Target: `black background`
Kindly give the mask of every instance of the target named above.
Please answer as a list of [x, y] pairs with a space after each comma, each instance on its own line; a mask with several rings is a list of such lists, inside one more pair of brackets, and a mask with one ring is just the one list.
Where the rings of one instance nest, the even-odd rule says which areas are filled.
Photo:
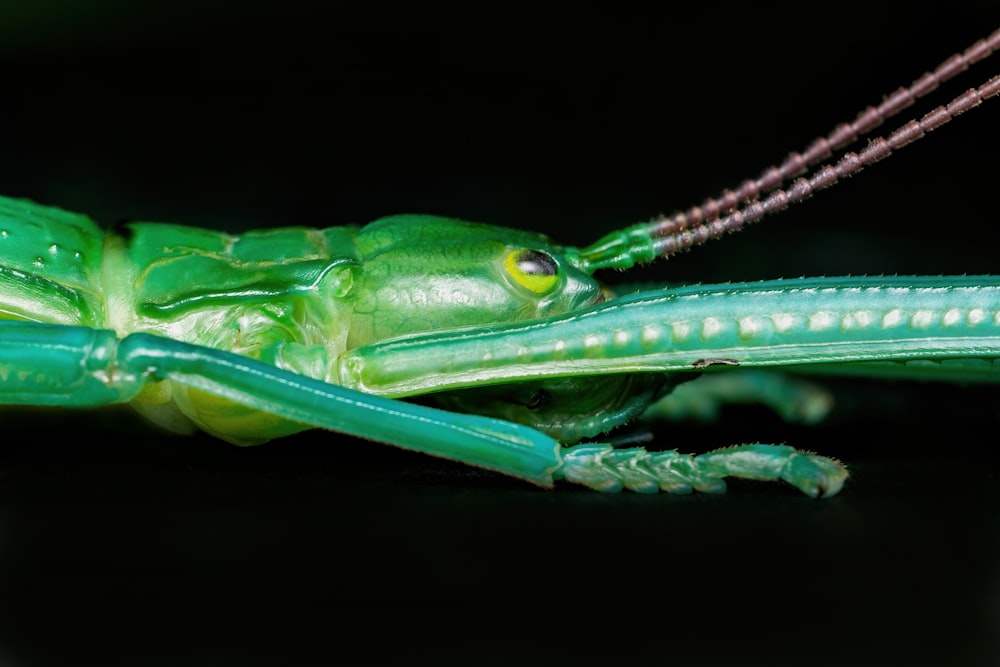
[[[762, 410], [735, 407], [714, 425], [682, 424], [658, 428], [659, 444], [693, 452], [747, 440], [784, 442], [843, 457], [854, 473], [840, 497], [816, 503], [781, 485], [734, 483], [726, 497], [605, 496], [565, 487], [549, 494], [494, 475], [327, 433], [312, 433], [246, 451], [209, 440], [160, 436], [122, 410], [82, 413], [19, 410], [5, 413], [0, 463], [0, 664], [241, 664], [558, 663], [562, 661], [730, 664], [995, 664], [1000, 658], [1000, 486], [996, 470], [997, 392], [990, 387], [832, 382], [840, 407], [824, 426], [810, 429], [783, 424]], [[220, 0], [141, 3], [47, 1], [0, 9], [0, 192], [91, 214], [100, 221], [163, 220], [233, 230], [269, 226], [358, 224], [396, 212], [427, 212], [543, 231], [566, 243], [585, 244], [604, 231], [694, 203], [780, 159], [1000, 25], [996, 3], [843, 3], [817, 8], [775, 2], [765, 8], [706, 2], [651, 13], [623, 3], [593, 3], [559, 11], [489, 3], [466, 6], [337, 5], [291, 0], [280, 7]], [[845, 274], [996, 273], [996, 161], [1000, 102], [994, 101], [867, 173], [768, 222], [636, 274], [642, 280], [686, 282]], [[913, 112], [921, 113], [1000, 70], [988, 61]]]

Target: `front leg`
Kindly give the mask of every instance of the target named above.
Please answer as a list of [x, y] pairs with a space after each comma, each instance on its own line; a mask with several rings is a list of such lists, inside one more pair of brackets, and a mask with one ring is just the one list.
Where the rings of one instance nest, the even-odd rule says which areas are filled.
[[167, 380], [310, 427], [323, 428], [406, 448], [503, 473], [551, 488], [554, 478], [576, 482], [605, 492], [618, 490], [688, 492], [693, 488], [714, 493], [725, 489], [720, 477], [735, 476], [759, 479], [785, 479], [811, 496], [836, 494], [847, 474], [837, 462], [783, 447], [759, 445], [733, 448], [692, 457], [669, 452], [649, 453], [641, 449], [615, 450], [606, 444], [582, 445], [564, 449], [556, 440], [534, 429], [504, 420], [450, 412], [367, 394], [297, 374], [229, 352], [142, 333], [118, 339], [113, 331], [20, 322], [0, 322], [0, 401], [9, 404], [85, 407], [132, 401], [148, 384]]
[[725, 476], [765, 481], [785, 481], [811, 497], [831, 497], [840, 491], [849, 473], [839, 461], [782, 445], [750, 444], [719, 449], [699, 455], [685, 455], [675, 451], [649, 452], [642, 448], [616, 449], [606, 445], [588, 444], [567, 448], [563, 454], [564, 462], [556, 477], [603, 491], [617, 491], [623, 488], [644, 493], [664, 492], [686, 494], [695, 490], [707, 493], [723, 493], [726, 489]]
[[450, 412], [371, 395], [300, 375], [241, 355], [139, 332], [119, 340], [113, 331], [76, 327], [9, 321], [0, 323], [0, 403], [8, 404], [89, 407], [129, 402], [151, 383], [168, 381], [302, 425], [299, 430], [318, 427], [406, 448], [511, 475], [545, 487], [553, 486], [552, 472], [562, 466], [560, 443], [534, 429], [502, 420]]

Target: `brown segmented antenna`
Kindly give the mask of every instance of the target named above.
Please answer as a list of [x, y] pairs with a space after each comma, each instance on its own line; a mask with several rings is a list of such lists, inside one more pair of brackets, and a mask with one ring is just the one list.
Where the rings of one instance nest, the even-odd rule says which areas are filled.
[[735, 190], [724, 190], [718, 197], [705, 200], [702, 204], [653, 221], [660, 226], [657, 235], [668, 235], [718, 218], [722, 215], [773, 190], [786, 181], [833, 155], [835, 151], [845, 148], [936, 89], [942, 84], [968, 69], [974, 64], [986, 58], [1000, 48], [1000, 28], [989, 36], [976, 42], [961, 53], [952, 55], [931, 72], [927, 72], [906, 87], [902, 87], [885, 97], [880, 105], [865, 108], [853, 122], [839, 124], [828, 134], [813, 141], [804, 152], [791, 152], [778, 167], [772, 166], [762, 171], [756, 179], [747, 179]]
[[[839, 125], [828, 135], [813, 142], [804, 153], [791, 153], [780, 166], [767, 169], [756, 180], [746, 180], [737, 191], [726, 191], [719, 197], [683, 212], [642, 223], [612, 233], [580, 251], [573, 263], [589, 273], [606, 268], [628, 269], [638, 263], [672, 255], [738, 229], [767, 215], [784, 209], [884, 158], [1000, 92], [1000, 76], [995, 76], [980, 87], [966, 91], [946, 105], [935, 108], [920, 119], [906, 123], [886, 138], [875, 138], [863, 151], [846, 153], [836, 164], [820, 167], [810, 178], [799, 178], [785, 190], [776, 189], [784, 182], [854, 141], [972, 65], [1000, 49], [1000, 28], [989, 36], [945, 61], [934, 70], [888, 96], [878, 107], [870, 107], [860, 113], [853, 123]], [[756, 198], [770, 192], [762, 201]]]
[[1000, 74], [976, 89], [971, 89], [944, 106], [937, 107], [918, 120], [913, 120], [900, 127], [886, 138], [880, 137], [873, 139], [866, 148], [858, 153], [849, 151], [836, 164], [820, 167], [811, 177], [796, 179], [786, 190], [776, 189], [761, 201], [753, 201], [721, 218], [704, 222], [688, 229], [653, 235], [653, 243], [658, 257], [666, 257], [738, 229], [767, 215], [783, 210], [792, 204], [804, 200], [816, 192], [831, 186], [842, 179], [853, 175], [888, 156], [893, 152], [917, 140], [946, 123], [956, 116], [977, 106], [987, 99], [1000, 94]]

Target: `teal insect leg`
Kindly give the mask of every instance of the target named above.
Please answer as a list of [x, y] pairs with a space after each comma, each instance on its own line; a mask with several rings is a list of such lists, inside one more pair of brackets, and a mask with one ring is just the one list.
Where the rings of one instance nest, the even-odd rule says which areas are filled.
[[716, 493], [724, 490], [723, 476], [786, 480], [813, 497], [836, 494], [847, 474], [838, 463], [786, 447], [758, 445], [733, 448], [691, 457], [671, 452], [649, 453], [642, 449], [617, 449], [601, 444], [564, 448], [555, 440], [531, 428], [503, 420], [450, 412], [371, 395], [303, 376], [240, 355], [139, 332], [120, 339], [110, 330], [19, 322], [0, 322], [0, 399], [3, 403], [84, 407], [129, 402], [149, 383], [168, 380], [302, 424], [303, 428], [318, 427], [366, 438], [496, 471], [548, 487], [558, 478], [606, 491], [618, 490], [688, 492], [692, 489]]
[[114, 332], [83, 327], [28, 323], [19, 321], [0, 322], [0, 403], [11, 405], [41, 405], [71, 407], [95, 407], [129, 401], [139, 393], [148, 380], [120, 366], [115, 357], [117, 342]]
[[848, 475], [846, 468], [838, 461], [782, 445], [751, 444], [725, 448], [698, 455], [685, 455], [675, 451], [649, 452], [641, 448], [614, 449], [606, 445], [586, 444], [568, 448], [563, 452], [564, 464], [556, 476], [604, 491], [616, 491], [624, 487], [637, 492], [652, 493], [659, 491], [682, 494], [695, 490], [706, 493], [723, 493], [726, 489], [725, 477], [731, 477], [767, 481], [783, 480], [813, 498], [834, 496], [840, 491]]
[[118, 339], [113, 331], [18, 322], [1, 322], [0, 327], [0, 402], [14, 404], [89, 407], [131, 401], [148, 383], [168, 379], [310, 427], [319, 427], [375, 440], [493, 470], [546, 486], [552, 486], [552, 472], [561, 465], [561, 444], [532, 428], [497, 419], [449, 412], [375, 396], [305, 377], [237, 354], [141, 333]]

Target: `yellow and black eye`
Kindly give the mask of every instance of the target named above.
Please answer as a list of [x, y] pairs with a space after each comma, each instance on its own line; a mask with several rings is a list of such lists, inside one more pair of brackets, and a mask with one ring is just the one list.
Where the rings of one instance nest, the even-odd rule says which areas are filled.
[[505, 267], [508, 274], [516, 283], [536, 294], [543, 295], [553, 290], [559, 283], [559, 267], [555, 260], [549, 255], [541, 251], [529, 249], [512, 250], [505, 259]]

